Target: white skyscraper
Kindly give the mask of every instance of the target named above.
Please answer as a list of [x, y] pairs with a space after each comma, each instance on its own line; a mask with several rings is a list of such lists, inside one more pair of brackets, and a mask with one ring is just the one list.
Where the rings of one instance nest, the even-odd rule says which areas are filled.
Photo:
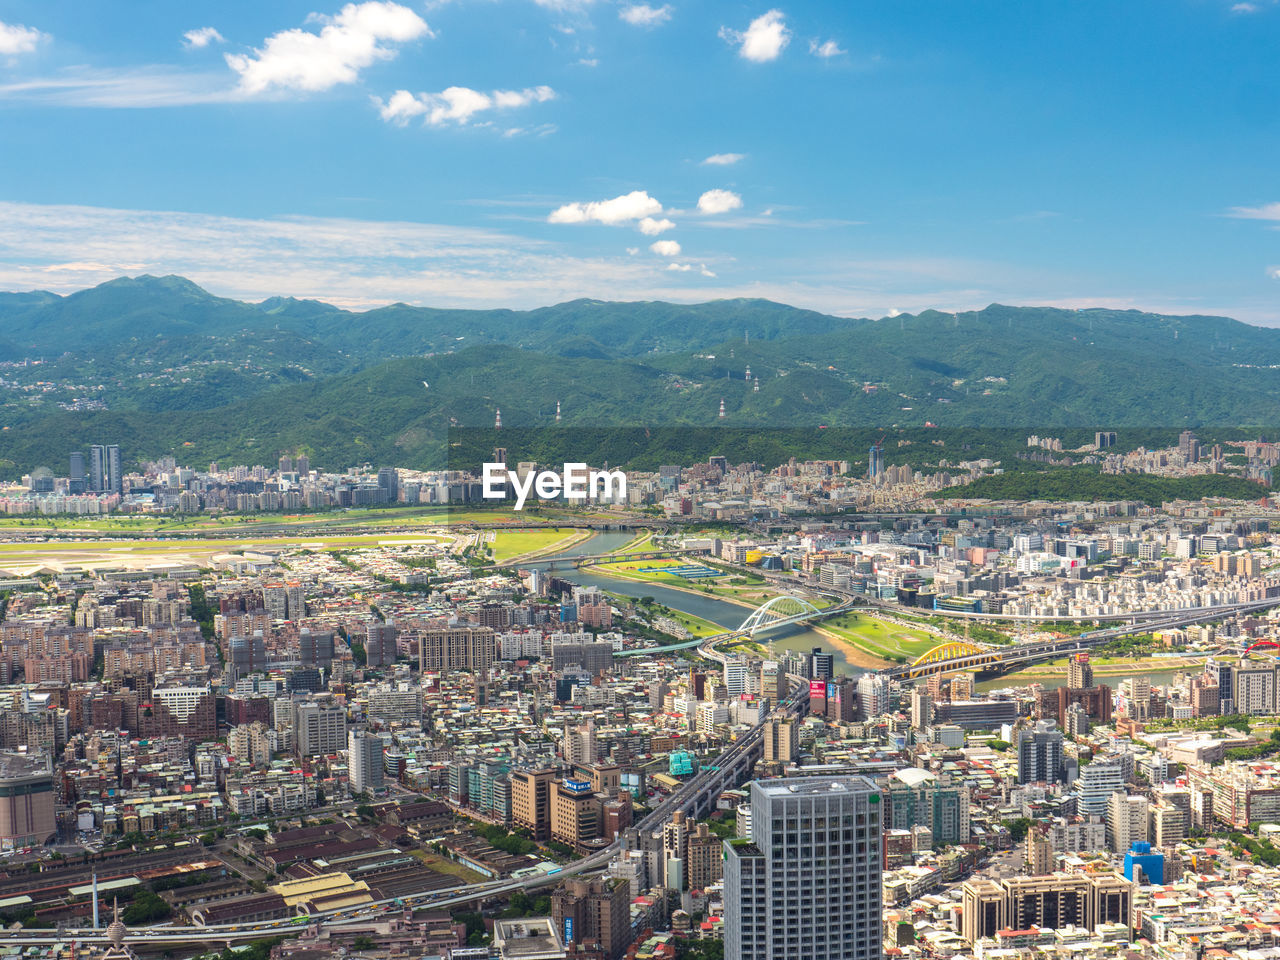
[[882, 843], [881, 794], [874, 784], [864, 777], [834, 778], [807, 777], [752, 782], [750, 789], [751, 837], [724, 842], [725, 958], [731, 960], [880, 960], [882, 953]]
[[350, 784], [353, 792], [362, 793], [372, 793], [383, 787], [384, 777], [383, 744], [381, 738], [367, 732], [358, 730], [350, 730], [348, 737], [348, 760]]

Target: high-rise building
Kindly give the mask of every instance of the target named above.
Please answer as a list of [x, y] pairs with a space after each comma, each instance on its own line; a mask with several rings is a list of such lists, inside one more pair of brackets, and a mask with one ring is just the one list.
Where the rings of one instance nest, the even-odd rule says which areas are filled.
[[299, 658], [302, 666], [328, 669], [331, 665], [335, 654], [334, 633], [330, 631], [312, 631], [306, 627], [300, 631], [299, 640]]
[[867, 476], [869, 480], [874, 480], [882, 474], [884, 469], [883, 458], [883, 447], [879, 442], [869, 448], [869, 463]]
[[888, 713], [891, 689], [891, 683], [888, 677], [872, 673], [864, 673], [857, 680], [857, 719], [866, 720]]
[[927, 688], [918, 686], [911, 691], [911, 723], [913, 730], [922, 731], [933, 723], [933, 703]]
[[20, 847], [44, 844], [55, 833], [55, 793], [53, 769], [48, 755], [40, 753], [7, 753], [0, 753], [0, 838], [7, 846]]
[[930, 831], [934, 845], [956, 845], [968, 843], [970, 839], [970, 792], [968, 786], [942, 781], [932, 772], [909, 766], [895, 772], [886, 782], [885, 795], [888, 807], [884, 814], [884, 825], [886, 829], [910, 830], [917, 826], [927, 827]]
[[382, 788], [384, 781], [384, 745], [381, 738], [365, 731], [351, 730], [348, 736], [348, 761], [349, 779], [352, 790], [359, 793], [372, 793]]
[[85, 493], [89, 486], [87, 461], [84, 452], [74, 452], [70, 454], [69, 473], [69, 483], [68, 492], [74, 494]]
[[1039, 830], [1034, 828], [1029, 830], [1026, 836], [1026, 851], [1027, 873], [1032, 876], [1041, 876], [1053, 873], [1055, 863], [1052, 842]]
[[465, 627], [457, 626], [424, 631], [419, 637], [420, 667], [423, 672], [438, 672], [461, 671], [482, 672], [490, 669], [497, 655], [497, 642], [493, 629], [486, 627]]
[[962, 894], [962, 936], [973, 945], [980, 939], [994, 937], [1001, 929], [1022, 930], [1076, 926], [1092, 931], [1100, 924], [1123, 923], [1132, 935], [1133, 884], [1118, 874], [1083, 875], [1057, 873], [1041, 876], [1018, 876], [1005, 878], [998, 882], [983, 878], [965, 881]]
[[867, 778], [813, 778], [754, 781], [750, 785], [751, 837], [724, 842], [725, 953], [727, 960], [831, 960], [879, 960], [882, 955], [881, 905], [882, 861], [881, 793]]
[[565, 945], [573, 945], [589, 954], [594, 946], [605, 960], [616, 960], [624, 954], [631, 941], [629, 884], [624, 878], [596, 877], [589, 880], [575, 878], [568, 881], [552, 894], [552, 920]]
[[1068, 672], [1067, 685], [1069, 689], [1085, 689], [1093, 686], [1093, 672], [1090, 660], [1090, 654], [1086, 651], [1075, 654], [1068, 659]]
[[1112, 793], [1108, 799], [1107, 816], [1107, 831], [1109, 843], [1113, 852], [1123, 853], [1129, 850], [1135, 842], [1146, 842], [1148, 838], [1149, 803], [1145, 796], [1126, 794], [1122, 789]]
[[398, 471], [393, 467], [383, 467], [377, 473], [377, 483], [380, 488], [387, 491], [387, 498], [389, 502], [395, 502], [399, 499], [400, 487]]
[[516, 770], [511, 772], [512, 820], [515, 825], [528, 830], [536, 841], [542, 842], [550, 838], [551, 824], [551, 792], [554, 788], [555, 770], [547, 768], [538, 770]]
[[293, 730], [295, 749], [299, 756], [320, 756], [336, 754], [347, 746], [346, 715], [342, 705], [330, 699], [307, 698], [293, 701]]
[[101, 493], [106, 491], [107, 468], [106, 463], [106, 448], [102, 445], [91, 445], [89, 456], [89, 490], [96, 493]]
[[786, 764], [794, 762], [799, 754], [799, 722], [793, 718], [772, 718], [767, 721], [764, 730], [764, 761]]
[[394, 625], [372, 620], [366, 627], [366, 664], [370, 667], [379, 667], [389, 665], [395, 662], [397, 655], [397, 629]]
[[834, 675], [834, 654], [823, 652], [822, 648], [814, 647], [810, 656], [810, 678], [816, 680], [820, 679], [824, 680], [829, 679]]
[[1121, 760], [1109, 758], [1102, 760], [1094, 760], [1081, 768], [1076, 786], [1078, 795], [1077, 809], [1080, 814], [1091, 816], [1104, 816], [1108, 810], [1108, 800], [1112, 793], [1123, 788], [1125, 781], [1124, 769]]
[[1049, 720], [1040, 720], [1033, 727], [1021, 727], [1017, 734], [1018, 784], [1043, 783], [1056, 783], [1062, 779], [1063, 735], [1054, 722]]

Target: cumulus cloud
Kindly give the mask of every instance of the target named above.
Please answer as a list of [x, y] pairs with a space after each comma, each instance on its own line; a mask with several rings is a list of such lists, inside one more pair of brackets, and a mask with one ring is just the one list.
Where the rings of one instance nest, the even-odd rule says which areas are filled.
[[677, 272], [690, 272], [694, 267], [690, 264], [670, 263], [666, 268], [668, 271]]
[[608, 225], [614, 225], [653, 217], [662, 213], [662, 205], [645, 191], [637, 190], [608, 200], [566, 204], [553, 211], [548, 218], [548, 222], [558, 224], [578, 224], [596, 222]]
[[619, 11], [619, 18], [632, 25], [649, 27], [659, 25], [671, 19], [673, 8], [670, 4], [665, 4], [660, 7], [653, 7], [646, 4], [634, 4], [621, 7]]
[[1280, 267], [1270, 267], [1267, 272], [1269, 277], [1272, 279], [1280, 280]]
[[416, 95], [404, 90], [397, 91], [385, 102], [378, 98], [373, 98], [383, 120], [403, 126], [416, 117], [422, 116], [427, 125], [438, 126], [453, 123], [465, 126], [476, 114], [494, 110], [509, 110], [551, 100], [557, 95], [548, 85], [516, 90], [495, 90], [487, 93], [464, 87], [453, 86], [438, 93], [421, 93]]
[[639, 221], [638, 226], [641, 233], [647, 236], [656, 236], [667, 230], [674, 228], [677, 225], [672, 221], [666, 218], [658, 219], [651, 217], [644, 217]]
[[37, 29], [17, 24], [10, 24], [0, 21], [0, 55], [11, 56], [34, 52], [41, 41], [48, 37]]
[[735, 153], [721, 153], [709, 156], [702, 161], [702, 165], [725, 166], [732, 165], [737, 163], [744, 159], [745, 154]]
[[722, 214], [742, 207], [743, 203], [740, 196], [730, 191], [721, 189], [713, 189], [702, 194], [698, 201], [698, 211], [705, 214]]
[[681, 246], [678, 242], [671, 240], [659, 240], [651, 244], [649, 248], [652, 252], [660, 256], [669, 257], [679, 256], [682, 250]]
[[724, 26], [720, 27], [719, 36], [727, 42], [739, 47], [739, 57], [755, 62], [768, 62], [777, 59], [790, 40], [790, 32], [786, 27], [784, 15], [780, 10], [772, 9], [750, 22], [746, 31], [740, 31]]
[[316, 92], [356, 81], [361, 70], [380, 60], [393, 59], [397, 53], [391, 45], [434, 35], [425, 21], [408, 7], [382, 0], [370, 0], [362, 3], [349, 3], [334, 17], [313, 15], [313, 19], [323, 24], [319, 34], [296, 28], [283, 31], [267, 38], [262, 47], [251, 54], [225, 54], [226, 62], [240, 76], [239, 87], [245, 94], [254, 95], [276, 90]]
[[838, 45], [837, 41], [832, 38], [820, 43], [818, 40], [814, 39], [809, 42], [809, 50], [811, 54], [820, 58], [826, 59], [845, 54], [847, 52]]
[[212, 27], [204, 27], [191, 30], [183, 34], [183, 44], [189, 49], [202, 49], [213, 43], [221, 43], [226, 42], [218, 30]]

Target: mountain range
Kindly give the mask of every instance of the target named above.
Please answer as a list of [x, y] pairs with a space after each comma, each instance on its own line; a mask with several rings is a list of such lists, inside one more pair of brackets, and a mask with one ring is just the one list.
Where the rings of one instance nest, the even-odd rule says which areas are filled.
[[[1280, 417], [1280, 332], [1218, 317], [993, 305], [979, 311], [850, 320], [763, 300], [726, 300], [697, 304], [579, 300], [534, 310], [447, 310], [396, 304], [356, 314], [318, 301], [276, 297], [253, 304], [214, 296], [183, 277], [122, 278], [63, 297], [48, 292], [0, 293], [0, 478], [45, 464], [62, 473], [68, 452], [96, 442], [120, 443], [129, 462], [172, 454], [182, 463], [273, 462], [280, 453], [307, 450], [316, 465], [335, 469], [362, 462], [434, 467], [444, 463], [449, 426], [491, 429], [500, 407], [505, 430], [553, 426], [559, 400], [564, 431], [616, 427], [786, 428], [817, 439], [819, 428], [849, 428], [862, 444], [864, 433], [983, 427], [1035, 432], [1102, 427], [1177, 431], [1186, 427], [1270, 425]], [[832, 448], [830, 439], [788, 446], [797, 455]]]

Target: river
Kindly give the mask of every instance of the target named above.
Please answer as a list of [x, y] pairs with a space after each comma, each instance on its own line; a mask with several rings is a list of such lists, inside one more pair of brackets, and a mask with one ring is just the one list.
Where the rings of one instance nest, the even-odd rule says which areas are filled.
[[[556, 569], [553, 574], [583, 586], [593, 586], [608, 592], [632, 597], [649, 596], [665, 606], [711, 622], [729, 629], [737, 629], [751, 612], [748, 608], [719, 598], [679, 590], [653, 583], [642, 583], [602, 573], [598, 568], [584, 569], [565, 565]], [[855, 675], [865, 672], [863, 668], [851, 665], [840, 651], [811, 629], [797, 626], [777, 630], [763, 639], [772, 639], [774, 650], [779, 654], [789, 651], [809, 652], [817, 646], [834, 655], [837, 672]], [[564, 552], [535, 562], [520, 563], [519, 567], [547, 569], [553, 561], [591, 554], [600, 554], [618, 551], [635, 536], [635, 532], [600, 532]]]

